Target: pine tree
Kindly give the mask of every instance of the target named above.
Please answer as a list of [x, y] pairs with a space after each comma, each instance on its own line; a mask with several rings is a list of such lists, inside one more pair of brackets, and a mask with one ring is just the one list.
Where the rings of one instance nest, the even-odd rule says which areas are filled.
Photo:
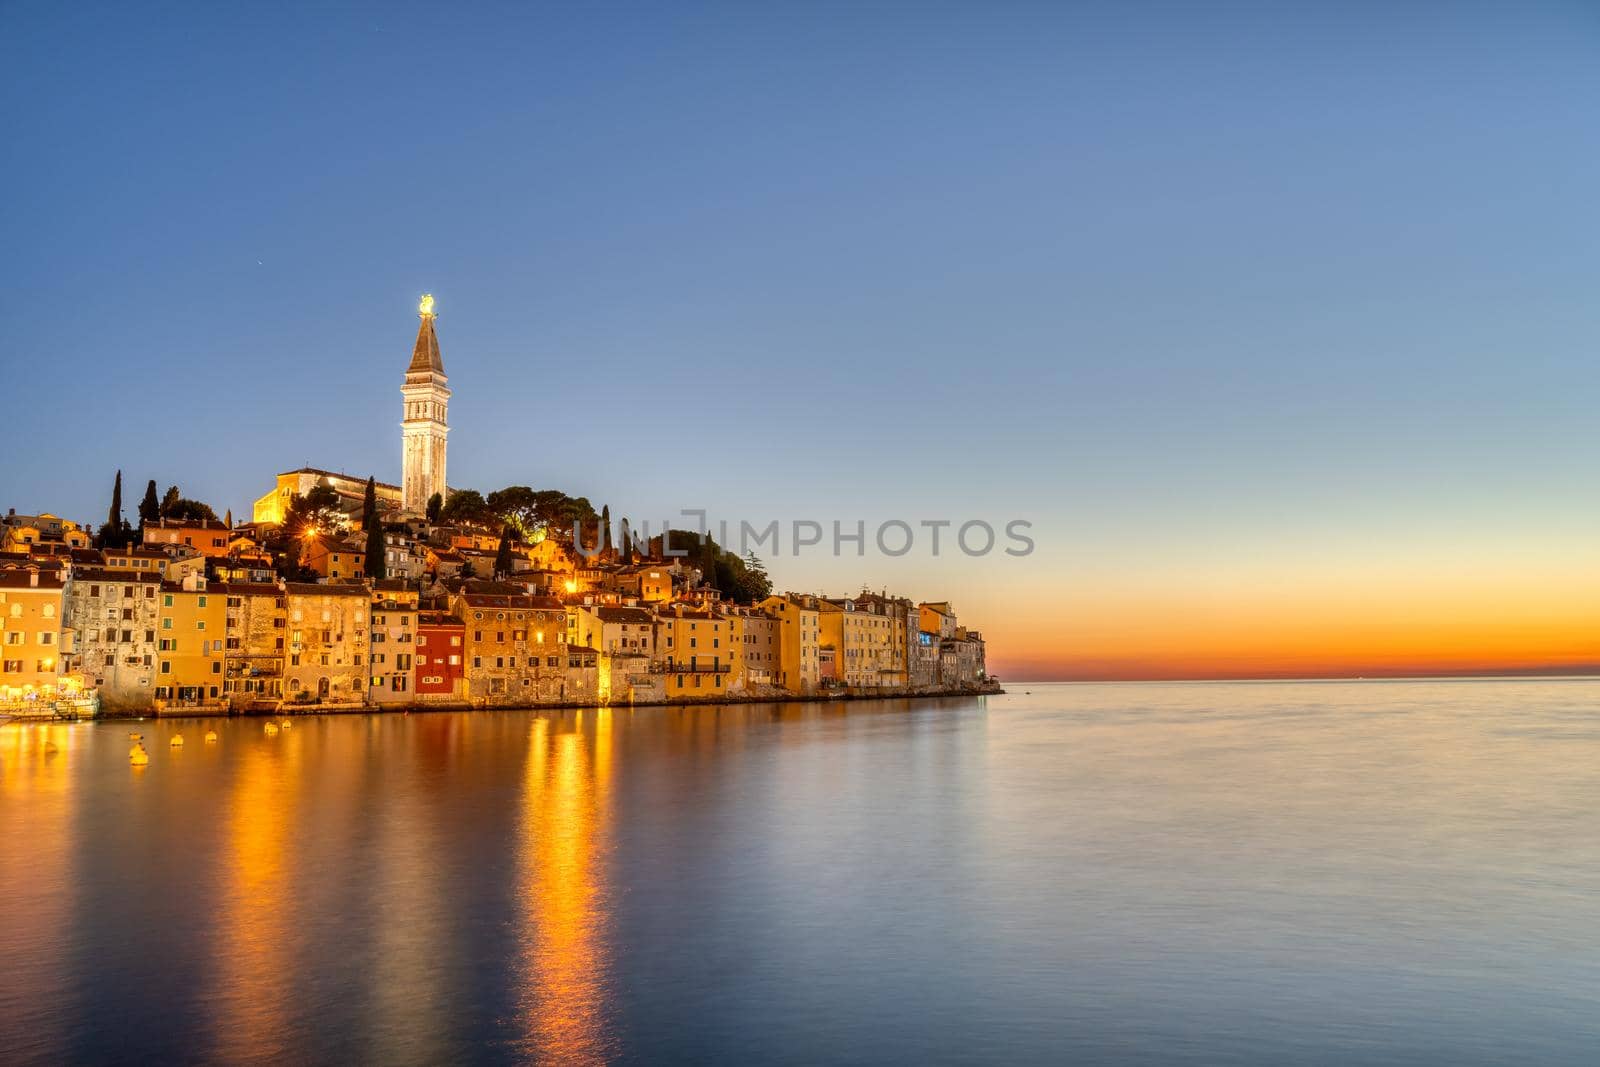
[[106, 522], [101, 531], [100, 538], [101, 547], [108, 548], [123, 547], [122, 532], [124, 524], [122, 516], [122, 473], [119, 468], [116, 474], [112, 498]]
[[429, 524], [439, 524], [443, 504], [443, 500], [441, 492], [435, 492], [429, 499], [426, 505], [426, 519]]
[[160, 516], [160, 505], [157, 494], [156, 480], [150, 479], [143, 498], [138, 508], [139, 522], [141, 534], [146, 525], [157, 522]]
[[494, 563], [494, 579], [502, 579], [510, 575], [512, 571], [512, 553], [511, 546], [513, 535], [513, 530], [509, 523], [503, 527], [500, 541]]
[[363, 504], [362, 519], [363, 528], [369, 530], [375, 526], [377, 521], [377, 504], [375, 484], [375, 476], [369, 476], [369, 480], [366, 486]]
[[386, 577], [386, 560], [384, 536], [382, 524], [375, 520], [368, 524], [366, 529], [365, 572], [367, 577], [376, 580], [380, 580]]

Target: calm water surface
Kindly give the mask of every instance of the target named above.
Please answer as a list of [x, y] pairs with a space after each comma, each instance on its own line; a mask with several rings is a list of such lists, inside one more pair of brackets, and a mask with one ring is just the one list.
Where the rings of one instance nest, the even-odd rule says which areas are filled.
[[[258, 719], [0, 727], [0, 1062], [683, 1062], [1594, 1063], [1600, 1055], [1600, 681], [1043, 686], [988, 699], [719, 709], [304, 718], [273, 738]], [[129, 728], [143, 731], [151, 765], [128, 766]]]

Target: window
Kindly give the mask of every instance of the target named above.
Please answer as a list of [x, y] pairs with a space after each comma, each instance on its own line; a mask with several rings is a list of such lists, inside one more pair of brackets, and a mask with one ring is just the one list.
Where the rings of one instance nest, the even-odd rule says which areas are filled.
[[168, 607], [172, 607], [174, 604], [174, 597], [170, 594], [163, 595], [163, 606]]
[[55, 605], [50, 603], [46, 603], [42, 606], [41, 613], [42, 617], [47, 618], [55, 617], [56, 612]]
[[171, 661], [163, 660], [160, 665], [160, 673], [165, 674], [171, 674]]
[[162, 629], [169, 630], [173, 629], [173, 620], [169, 617], [164, 617], [161, 621], [162, 625]]

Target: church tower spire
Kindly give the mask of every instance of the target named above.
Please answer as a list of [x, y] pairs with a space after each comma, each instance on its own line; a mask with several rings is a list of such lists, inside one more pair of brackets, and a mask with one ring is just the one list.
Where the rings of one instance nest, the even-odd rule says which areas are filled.
[[446, 492], [447, 403], [450, 396], [435, 329], [434, 299], [431, 294], [424, 294], [418, 308], [421, 321], [411, 360], [403, 383], [404, 415], [402, 426], [403, 450], [403, 507], [408, 511], [423, 513], [432, 494]]

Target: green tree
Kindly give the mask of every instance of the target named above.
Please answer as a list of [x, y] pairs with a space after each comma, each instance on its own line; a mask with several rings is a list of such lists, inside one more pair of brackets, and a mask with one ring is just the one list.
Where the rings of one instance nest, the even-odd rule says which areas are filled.
[[157, 493], [157, 486], [154, 479], [149, 479], [143, 499], [138, 507], [139, 523], [141, 534], [145, 526], [157, 522], [160, 516], [160, 504]]
[[429, 524], [439, 524], [443, 505], [443, 500], [441, 492], [435, 492], [429, 499], [426, 505], [426, 518]]
[[538, 494], [528, 486], [511, 486], [490, 493], [486, 499], [487, 510], [503, 525], [510, 524], [523, 536], [529, 535], [540, 525], [538, 515]]
[[199, 520], [218, 521], [213, 509], [205, 503], [185, 498], [180, 498], [173, 503], [166, 513], [167, 518], [183, 521], [195, 521]]
[[321, 534], [337, 528], [343, 520], [338, 493], [328, 486], [313, 486], [306, 494], [293, 494], [279, 531], [280, 538], [298, 541], [308, 533]]
[[488, 515], [488, 506], [480, 492], [470, 489], [454, 491], [441, 509], [441, 520], [446, 523], [453, 524], [483, 525]]
[[610, 553], [613, 547], [611, 519], [609, 505], [604, 505], [601, 510], [600, 519], [601, 547], [603, 553]]
[[379, 580], [386, 578], [386, 558], [383, 525], [375, 519], [366, 527], [365, 564], [365, 573], [370, 579]]
[[123, 531], [125, 524], [122, 515], [122, 473], [120, 469], [116, 473], [111, 503], [109, 508], [107, 520], [100, 532], [99, 542], [101, 548], [118, 548], [123, 546]]
[[378, 514], [375, 481], [375, 476], [369, 476], [369, 480], [366, 486], [363, 503], [362, 520], [362, 528], [369, 530], [377, 523]]
[[772, 582], [761, 560], [752, 552], [747, 552], [745, 557], [734, 570], [733, 595], [740, 603], [754, 603], [764, 599], [772, 593]]
[[620, 531], [619, 554], [624, 561], [631, 561], [634, 553], [634, 544], [628, 519], [624, 517], [620, 523]]
[[171, 508], [177, 504], [182, 498], [179, 488], [175, 485], [169, 487], [162, 499], [160, 506], [160, 517], [165, 518], [171, 517]]
[[508, 522], [503, 528], [494, 563], [494, 578], [501, 579], [508, 577], [512, 572], [513, 567], [512, 542], [514, 534], [513, 527]]

